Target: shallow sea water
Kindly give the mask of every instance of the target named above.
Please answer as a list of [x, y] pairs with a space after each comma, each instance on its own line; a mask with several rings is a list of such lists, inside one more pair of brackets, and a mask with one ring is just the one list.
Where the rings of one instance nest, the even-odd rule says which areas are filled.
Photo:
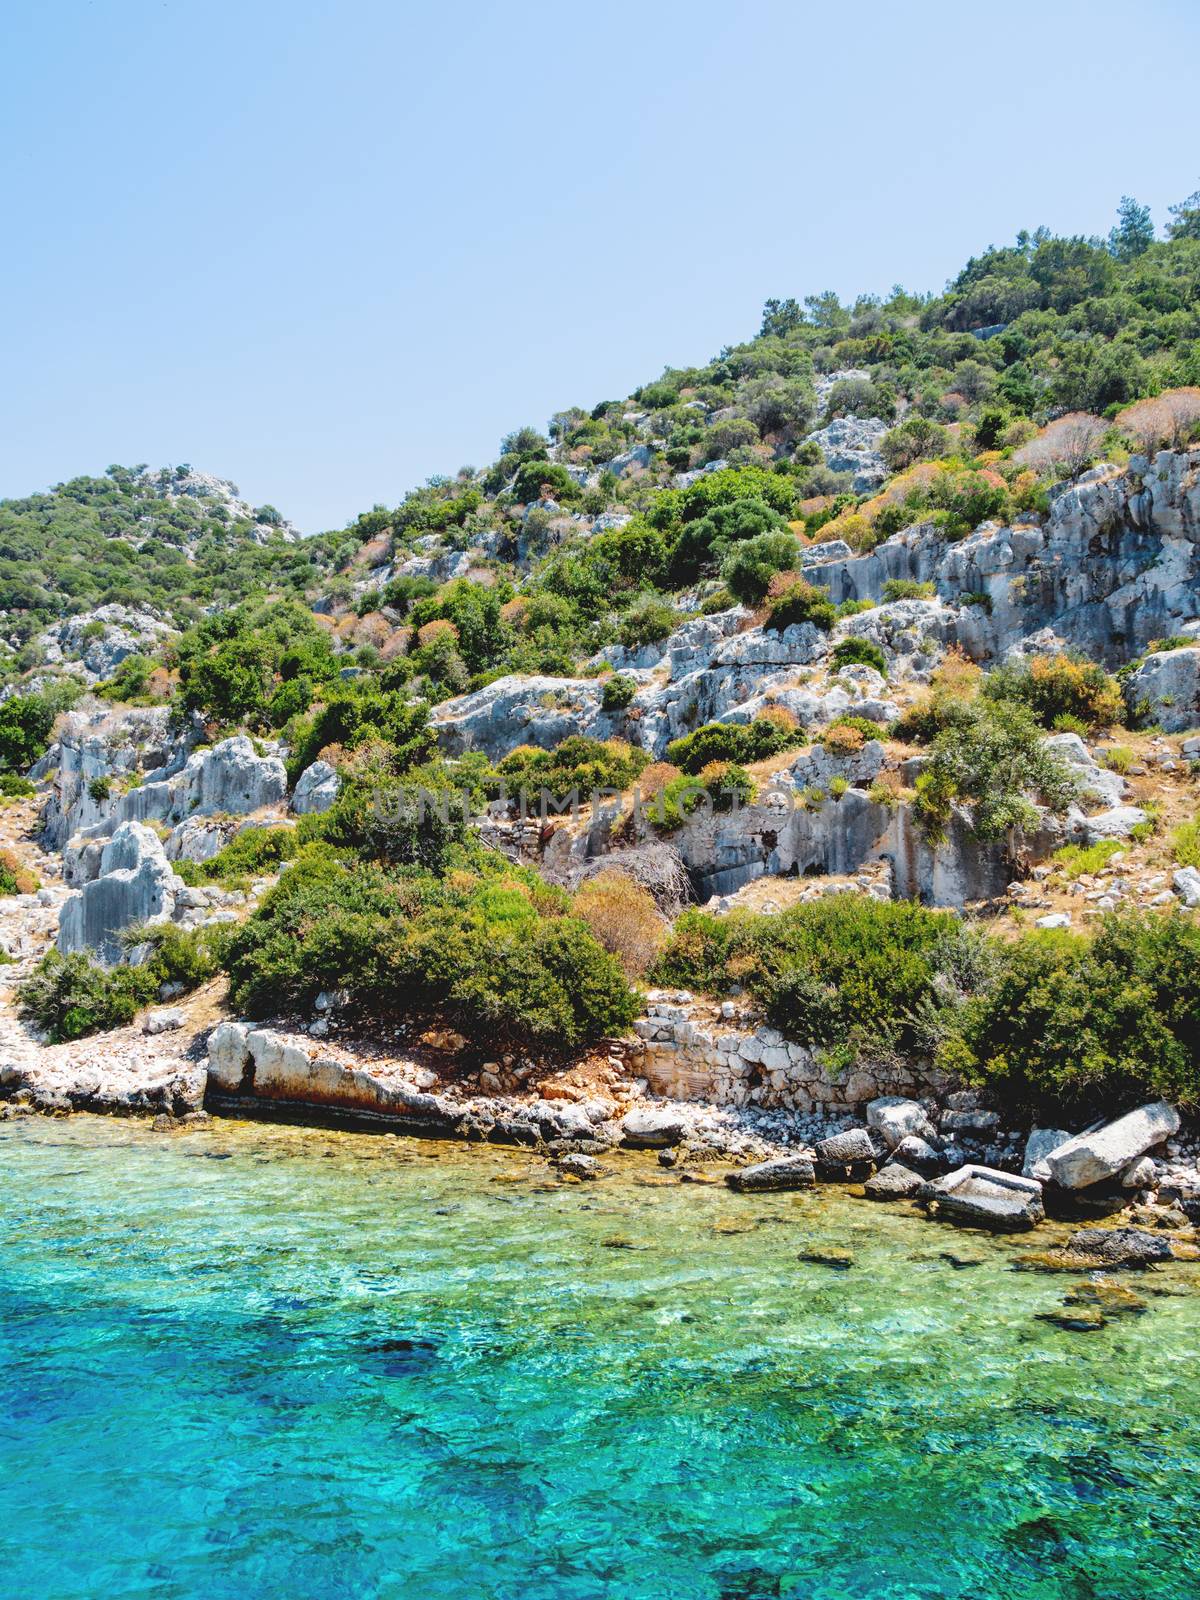
[[[826, 1600], [1172, 1600], [1200, 1592], [1192, 1541], [1200, 1495], [1200, 1268], [1174, 1267], [1127, 1281], [1146, 1296], [1148, 1311], [1083, 1335], [1043, 1323], [1073, 1279], [1011, 1270], [1027, 1243], [960, 1232], [838, 1193], [749, 1197], [664, 1176], [650, 1157], [621, 1158], [618, 1176], [599, 1184], [557, 1184], [529, 1153], [237, 1123], [179, 1136], [138, 1124], [77, 1118], [0, 1124], [0, 1597], [38, 1597], [386, 1597], [390, 1600], [750, 1600], [781, 1595]], [[798, 1259], [812, 1248], [852, 1251], [848, 1271]]]

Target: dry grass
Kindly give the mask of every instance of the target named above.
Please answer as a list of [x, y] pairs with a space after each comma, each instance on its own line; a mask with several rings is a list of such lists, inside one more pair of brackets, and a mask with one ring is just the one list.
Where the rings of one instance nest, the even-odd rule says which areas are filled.
[[659, 912], [649, 891], [618, 871], [605, 871], [586, 881], [575, 894], [572, 913], [585, 922], [605, 949], [616, 955], [628, 975], [635, 978], [644, 974], [653, 963], [668, 937], [668, 924]]

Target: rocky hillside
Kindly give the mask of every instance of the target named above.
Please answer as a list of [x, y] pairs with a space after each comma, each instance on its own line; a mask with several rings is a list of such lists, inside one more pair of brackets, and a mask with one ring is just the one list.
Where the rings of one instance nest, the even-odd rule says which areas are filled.
[[[1143, 1099], [1200, 1100], [1195, 1018], [1200, 960], [1200, 243], [1185, 207], [1168, 241], [1023, 238], [970, 262], [942, 296], [769, 302], [759, 335], [702, 367], [671, 369], [624, 401], [567, 410], [508, 436], [495, 463], [430, 483], [340, 533], [299, 541], [277, 515], [202, 474], [118, 469], [0, 509], [13, 655], [0, 709], [0, 789], [37, 818], [10, 848], [13, 977], [28, 1050], [128, 1027], [150, 1006], [169, 1003], [203, 1048], [193, 1005], [238, 1027], [219, 1093], [264, 1098], [245, 1029], [262, 1020], [349, 1051], [338, 1063], [283, 1052], [276, 1098], [378, 1099], [442, 1120], [475, 1115], [514, 1127], [532, 1100], [604, 1101], [603, 1124], [655, 1093], [769, 1119], [738, 1133], [787, 1149], [884, 1097], [929, 1099], [929, 1149], [1020, 1167], [1018, 1126], [1036, 1113], [1081, 1121]], [[387, 1040], [386, 1093], [353, 1074]]]

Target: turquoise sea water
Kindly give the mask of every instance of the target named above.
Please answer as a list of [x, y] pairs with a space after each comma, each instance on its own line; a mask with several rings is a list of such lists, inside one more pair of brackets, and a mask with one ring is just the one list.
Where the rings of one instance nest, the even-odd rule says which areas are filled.
[[[559, 1186], [525, 1153], [240, 1124], [173, 1137], [136, 1124], [81, 1119], [0, 1124], [0, 1594], [4, 1597], [393, 1597], [397, 1600], [757, 1600], [761, 1597], [1148, 1600], [1197, 1594], [1192, 1534], [1200, 1498], [1200, 1269], [1173, 1268], [1136, 1281], [1149, 1310], [1084, 1335], [1043, 1323], [1072, 1280], [1010, 1270], [1020, 1244], [961, 1233], [839, 1194], [754, 1197], [662, 1179], [650, 1158], [630, 1158], [606, 1184]], [[848, 1271], [797, 1259], [813, 1247], [851, 1250]], [[955, 1268], [942, 1250], [979, 1262]]]

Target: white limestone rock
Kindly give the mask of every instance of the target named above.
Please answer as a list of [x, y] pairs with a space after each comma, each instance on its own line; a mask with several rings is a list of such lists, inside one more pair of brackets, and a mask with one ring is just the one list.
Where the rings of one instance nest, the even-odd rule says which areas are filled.
[[1051, 1180], [1063, 1188], [1081, 1189], [1115, 1178], [1131, 1163], [1176, 1133], [1180, 1125], [1179, 1114], [1166, 1101], [1159, 1101], [1144, 1106], [1099, 1129], [1081, 1134], [1047, 1154], [1044, 1158]]

